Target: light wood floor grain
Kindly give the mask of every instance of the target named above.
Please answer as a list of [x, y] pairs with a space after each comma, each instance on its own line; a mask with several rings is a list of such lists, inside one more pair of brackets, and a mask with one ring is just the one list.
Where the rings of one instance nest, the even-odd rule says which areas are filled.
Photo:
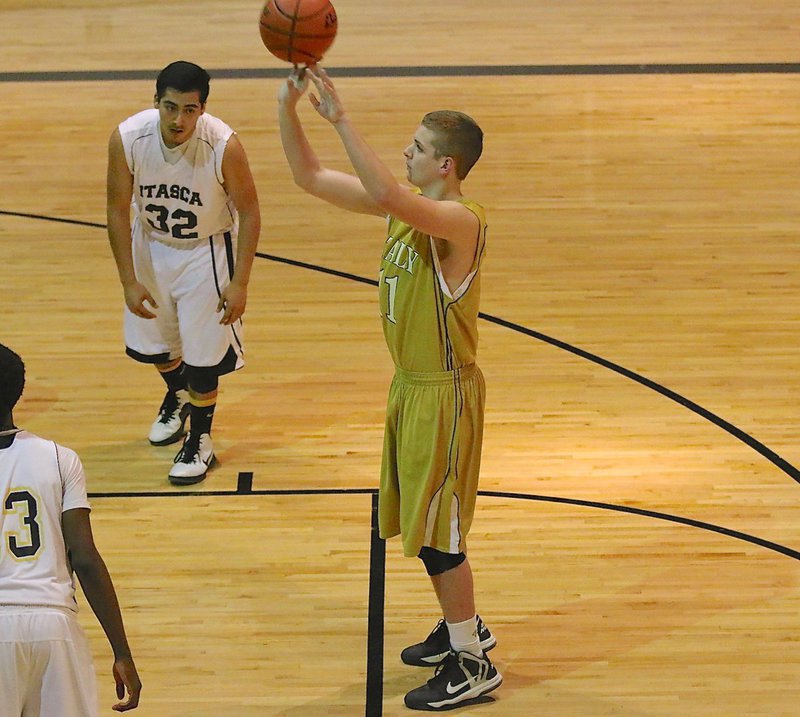
[[[506, 678], [494, 704], [463, 709], [463, 715], [590, 717], [791, 717], [800, 697], [798, 558], [800, 432], [795, 412], [800, 389], [797, 355], [800, 92], [796, 73], [486, 75], [351, 77], [351, 67], [793, 62], [800, 9], [795, 2], [558, 2], [455, 0], [398, 3], [337, 0], [340, 32], [328, 63], [351, 113], [399, 178], [403, 149], [426, 110], [450, 106], [473, 114], [486, 131], [486, 151], [464, 188], [488, 208], [490, 243], [484, 278], [483, 311], [628, 369], [710, 412], [751, 440], [749, 444], [681, 403], [579, 355], [489, 321], [482, 321], [480, 357], [489, 392], [482, 489], [538, 499], [483, 496], [470, 547], [480, 611], [499, 638], [493, 657]], [[122, 298], [104, 231], [106, 139], [116, 124], [151, 101], [153, 79], [43, 81], [35, 74], [0, 84], [0, 277], [4, 316], [0, 340], [24, 355], [29, 383], [17, 422], [78, 450], [94, 497], [94, 529], [118, 587], [145, 686], [139, 714], [160, 717], [364, 715], [370, 539], [370, 495], [266, 495], [257, 491], [376, 488], [390, 362], [382, 341], [372, 286], [264, 258], [254, 268], [245, 328], [247, 366], [223, 381], [214, 432], [220, 463], [195, 496], [175, 496], [165, 477], [174, 452], [144, 440], [163, 391], [155, 374], [124, 357], [121, 329]], [[259, 45], [256, 2], [0, 1], [0, 81], [5, 73], [155, 71], [176, 58], [192, 59], [216, 71], [282, 67]], [[322, 206], [292, 186], [276, 133], [275, 97], [280, 79], [214, 78], [207, 109], [237, 128], [250, 159], [262, 203], [264, 253], [373, 279], [383, 223]], [[401, 695], [430, 676], [399, 663], [399, 649], [425, 636], [438, 617], [421, 565], [388, 545], [383, 716], [406, 714]], [[81, 619], [91, 637], [106, 707], [113, 702], [109, 651], [84, 601]], [[305, 110], [309, 132], [326, 164], [347, 167], [333, 132]], [[240, 472], [253, 472], [254, 495], [211, 494], [234, 491]], [[753, 445], [787, 461], [778, 465]]]

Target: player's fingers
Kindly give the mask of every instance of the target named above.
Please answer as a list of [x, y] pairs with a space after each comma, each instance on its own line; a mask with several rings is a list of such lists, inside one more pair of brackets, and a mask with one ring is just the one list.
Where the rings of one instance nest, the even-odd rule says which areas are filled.
[[296, 64], [294, 68], [287, 79], [287, 85], [301, 92], [305, 85], [303, 68], [299, 68]]
[[140, 691], [139, 689], [133, 689], [128, 685], [128, 699], [113, 706], [112, 709], [115, 711], [122, 712], [134, 709], [139, 705]]
[[223, 325], [230, 323], [230, 318], [232, 311], [232, 307], [231, 302], [225, 302], [221, 305], [224, 310], [219, 323]]
[[226, 308], [225, 317], [224, 315], [222, 323], [229, 325], [234, 323], [239, 320], [244, 312], [244, 305], [239, 303], [232, 304], [230, 301]]
[[329, 90], [333, 90], [333, 83], [330, 77], [326, 71], [322, 68], [320, 68], [320, 76], [321, 80], [325, 87], [329, 89]]
[[315, 85], [319, 91], [323, 92], [325, 87], [321, 78], [310, 69], [309, 68], [308, 74]]
[[146, 291], [144, 297], [154, 308], [158, 308], [158, 304], [157, 303], [149, 292]]
[[130, 695], [126, 703], [124, 703], [125, 710], [133, 709], [137, 707], [139, 703], [139, 690], [134, 690], [130, 691]]

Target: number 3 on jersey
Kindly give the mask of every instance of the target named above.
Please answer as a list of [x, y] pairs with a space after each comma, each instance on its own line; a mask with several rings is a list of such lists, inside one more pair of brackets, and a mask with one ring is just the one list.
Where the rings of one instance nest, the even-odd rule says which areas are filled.
[[29, 559], [35, 557], [41, 547], [41, 534], [40, 527], [36, 520], [38, 513], [38, 505], [34, 496], [27, 490], [18, 490], [7, 493], [3, 503], [3, 513], [7, 515], [16, 514], [19, 519], [19, 526], [25, 530], [19, 531], [7, 531], [4, 536], [6, 544], [9, 550], [16, 559]]
[[394, 276], [388, 277], [384, 276], [384, 270], [380, 269], [380, 282], [381, 284], [385, 282], [387, 286], [387, 309], [384, 315], [392, 323], [397, 324], [394, 313], [399, 276]]

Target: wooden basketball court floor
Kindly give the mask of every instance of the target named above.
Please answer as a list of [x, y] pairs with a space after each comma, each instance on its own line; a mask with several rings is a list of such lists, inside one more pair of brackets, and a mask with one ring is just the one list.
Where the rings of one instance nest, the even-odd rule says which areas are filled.
[[[425, 110], [450, 106], [473, 114], [486, 131], [486, 151], [464, 188], [488, 207], [490, 241], [483, 286], [480, 359], [489, 389], [482, 487], [470, 548], [480, 612], [499, 639], [493, 658], [506, 679], [494, 703], [465, 708], [462, 715], [590, 717], [796, 716], [800, 699], [798, 564], [800, 557], [797, 293], [800, 124], [796, 2], [699, 2], [476, 0], [400, 3], [336, 0], [341, 30], [327, 64], [353, 117], [400, 178], [403, 150]], [[402, 715], [402, 695], [430, 675], [399, 663], [400, 648], [425, 636], [438, 617], [432, 593], [418, 562], [404, 559], [395, 540], [384, 545], [371, 534], [384, 404], [392, 369], [380, 333], [373, 287], [382, 223], [340, 212], [304, 196], [291, 182], [277, 138], [275, 96], [285, 67], [265, 53], [256, 30], [259, 2], [3, 0], [0, 4], [0, 244], [3, 323], [0, 339], [25, 357], [29, 380], [17, 423], [78, 450], [88, 473], [96, 537], [114, 577], [144, 685], [139, 714], [163, 717]], [[177, 491], [165, 480], [173, 449], [150, 447], [144, 438], [162, 395], [158, 378], [122, 354], [122, 299], [104, 229], [105, 142], [116, 123], [149, 104], [158, 68], [181, 57], [205, 65], [214, 78], [208, 108], [238, 129], [257, 181], [264, 227], [246, 312], [247, 368], [223, 381], [214, 432], [220, 464], [196, 490]], [[82, 596], [80, 618], [92, 641], [105, 709], [114, 702], [110, 652]], [[304, 107], [308, 131], [326, 164], [347, 167], [334, 133]]]

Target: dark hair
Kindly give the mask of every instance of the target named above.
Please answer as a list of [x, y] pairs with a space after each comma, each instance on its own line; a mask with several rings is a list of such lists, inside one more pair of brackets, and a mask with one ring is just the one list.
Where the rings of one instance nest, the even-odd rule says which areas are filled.
[[25, 381], [25, 366], [19, 355], [4, 345], [0, 343], [0, 421], [4, 418], [6, 414], [11, 412], [22, 394]]
[[165, 93], [167, 89], [171, 88], [180, 92], [186, 92], [199, 91], [201, 104], [205, 104], [209, 93], [210, 76], [204, 69], [193, 63], [185, 61], [176, 61], [166, 66], [159, 74], [156, 81], [156, 98], [160, 99]]
[[438, 156], [449, 156], [455, 160], [456, 168], [456, 173], [459, 179], [463, 180], [477, 161], [481, 155], [483, 146], [483, 132], [476, 122], [469, 116], [461, 112], [450, 110], [441, 110], [427, 113], [422, 120], [422, 125], [436, 133], [436, 137], [432, 143]]

